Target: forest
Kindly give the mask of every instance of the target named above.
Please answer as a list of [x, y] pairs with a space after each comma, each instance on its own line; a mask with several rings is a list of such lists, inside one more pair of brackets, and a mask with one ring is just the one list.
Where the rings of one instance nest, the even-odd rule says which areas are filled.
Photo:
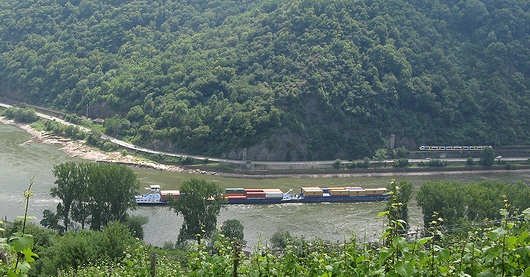
[[0, 97], [41, 105], [92, 118], [103, 118], [105, 133], [152, 149], [236, 159], [267, 160], [359, 159], [372, 156], [377, 149], [387, 146], [390, 135], [395, 133], [396, 145], [414, 149], [421, 145], [491, 145], [496, 148], [511, 145], [530, 144], [530, 3], [522, 0], [474, 0], [460, 1], [391, 0], [387, 1], [365, 0], [237, 0], [111, 0], [21, 0], [0, 1]]

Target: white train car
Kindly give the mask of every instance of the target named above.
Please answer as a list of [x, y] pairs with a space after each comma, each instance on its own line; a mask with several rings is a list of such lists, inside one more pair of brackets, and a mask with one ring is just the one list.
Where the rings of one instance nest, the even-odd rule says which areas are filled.
[[491, 149], [491, 146], [481, 145], [483, 146], [421, 146], [420, 145], [419, 150], [424, 151], [481, 151], [485, 149], [486, 147], [490, 147]]

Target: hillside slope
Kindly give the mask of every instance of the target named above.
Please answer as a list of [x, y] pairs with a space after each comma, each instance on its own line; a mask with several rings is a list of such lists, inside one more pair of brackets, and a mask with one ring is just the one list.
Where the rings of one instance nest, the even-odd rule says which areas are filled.
[[205, 1], [73, 0], [22, 0], [0, 2], [0, 95], [49, 106], [92, 117], [104, 117], [107, 133], [156, 149], [239, 159], [280, 160], [350, 159], [373, 155], [374, 150], [384, 146], [390, 134], [396, 134], [398, 144], [413, 148], [421, 144], [486, 145], [530, 144], [530, 3], [520, 0], [421, 1], [414, 0], [368, 1], [327, 0]]

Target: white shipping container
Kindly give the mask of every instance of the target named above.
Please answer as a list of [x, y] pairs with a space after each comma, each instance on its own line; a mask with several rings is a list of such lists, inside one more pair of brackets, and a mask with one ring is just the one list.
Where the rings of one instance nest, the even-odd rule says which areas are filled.
[[265, 197], [268, 198], [283, 198], [283, 192], [279, 191], [281, 192], [267, 192], [266, 190], [265, 195]]

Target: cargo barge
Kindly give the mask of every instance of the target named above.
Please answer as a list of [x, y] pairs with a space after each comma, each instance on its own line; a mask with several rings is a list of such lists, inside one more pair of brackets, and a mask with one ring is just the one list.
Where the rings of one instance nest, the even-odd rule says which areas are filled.
[[[385, 188], [379, 188], [365, 189], [361, 187], [332, 187], [328, 188], [314, 187], [302, 187], [299, 194], [285, 193], [279, 189], [259, 189], [227, 188], [225, 191], [225, 199], [227, 204], [271, 204], [294, 203], [314, 203], [337, 202], [373, 202], [386, 200], [389, 196]], [[181, 195], [179, 190], [161, 190], [159, 185], [151, 185], [147, 190], [151, 191], [146, 194], [136, 196], [135, 200], [138, 205], [165, 205], [170, 198], [179, 199]]]
[[389, 196], [387, 192], [386, 188], [365, 189], [361, 187], [334, 187], [330, 188], [312, 187], [302, 187], [299, 194], [284, 193], [278, 189], [256, 189], [226, 188], [226, 199], [228, 204], [269, 204], [296, 203], [349, 202], [373, 202], [386, 200]]

